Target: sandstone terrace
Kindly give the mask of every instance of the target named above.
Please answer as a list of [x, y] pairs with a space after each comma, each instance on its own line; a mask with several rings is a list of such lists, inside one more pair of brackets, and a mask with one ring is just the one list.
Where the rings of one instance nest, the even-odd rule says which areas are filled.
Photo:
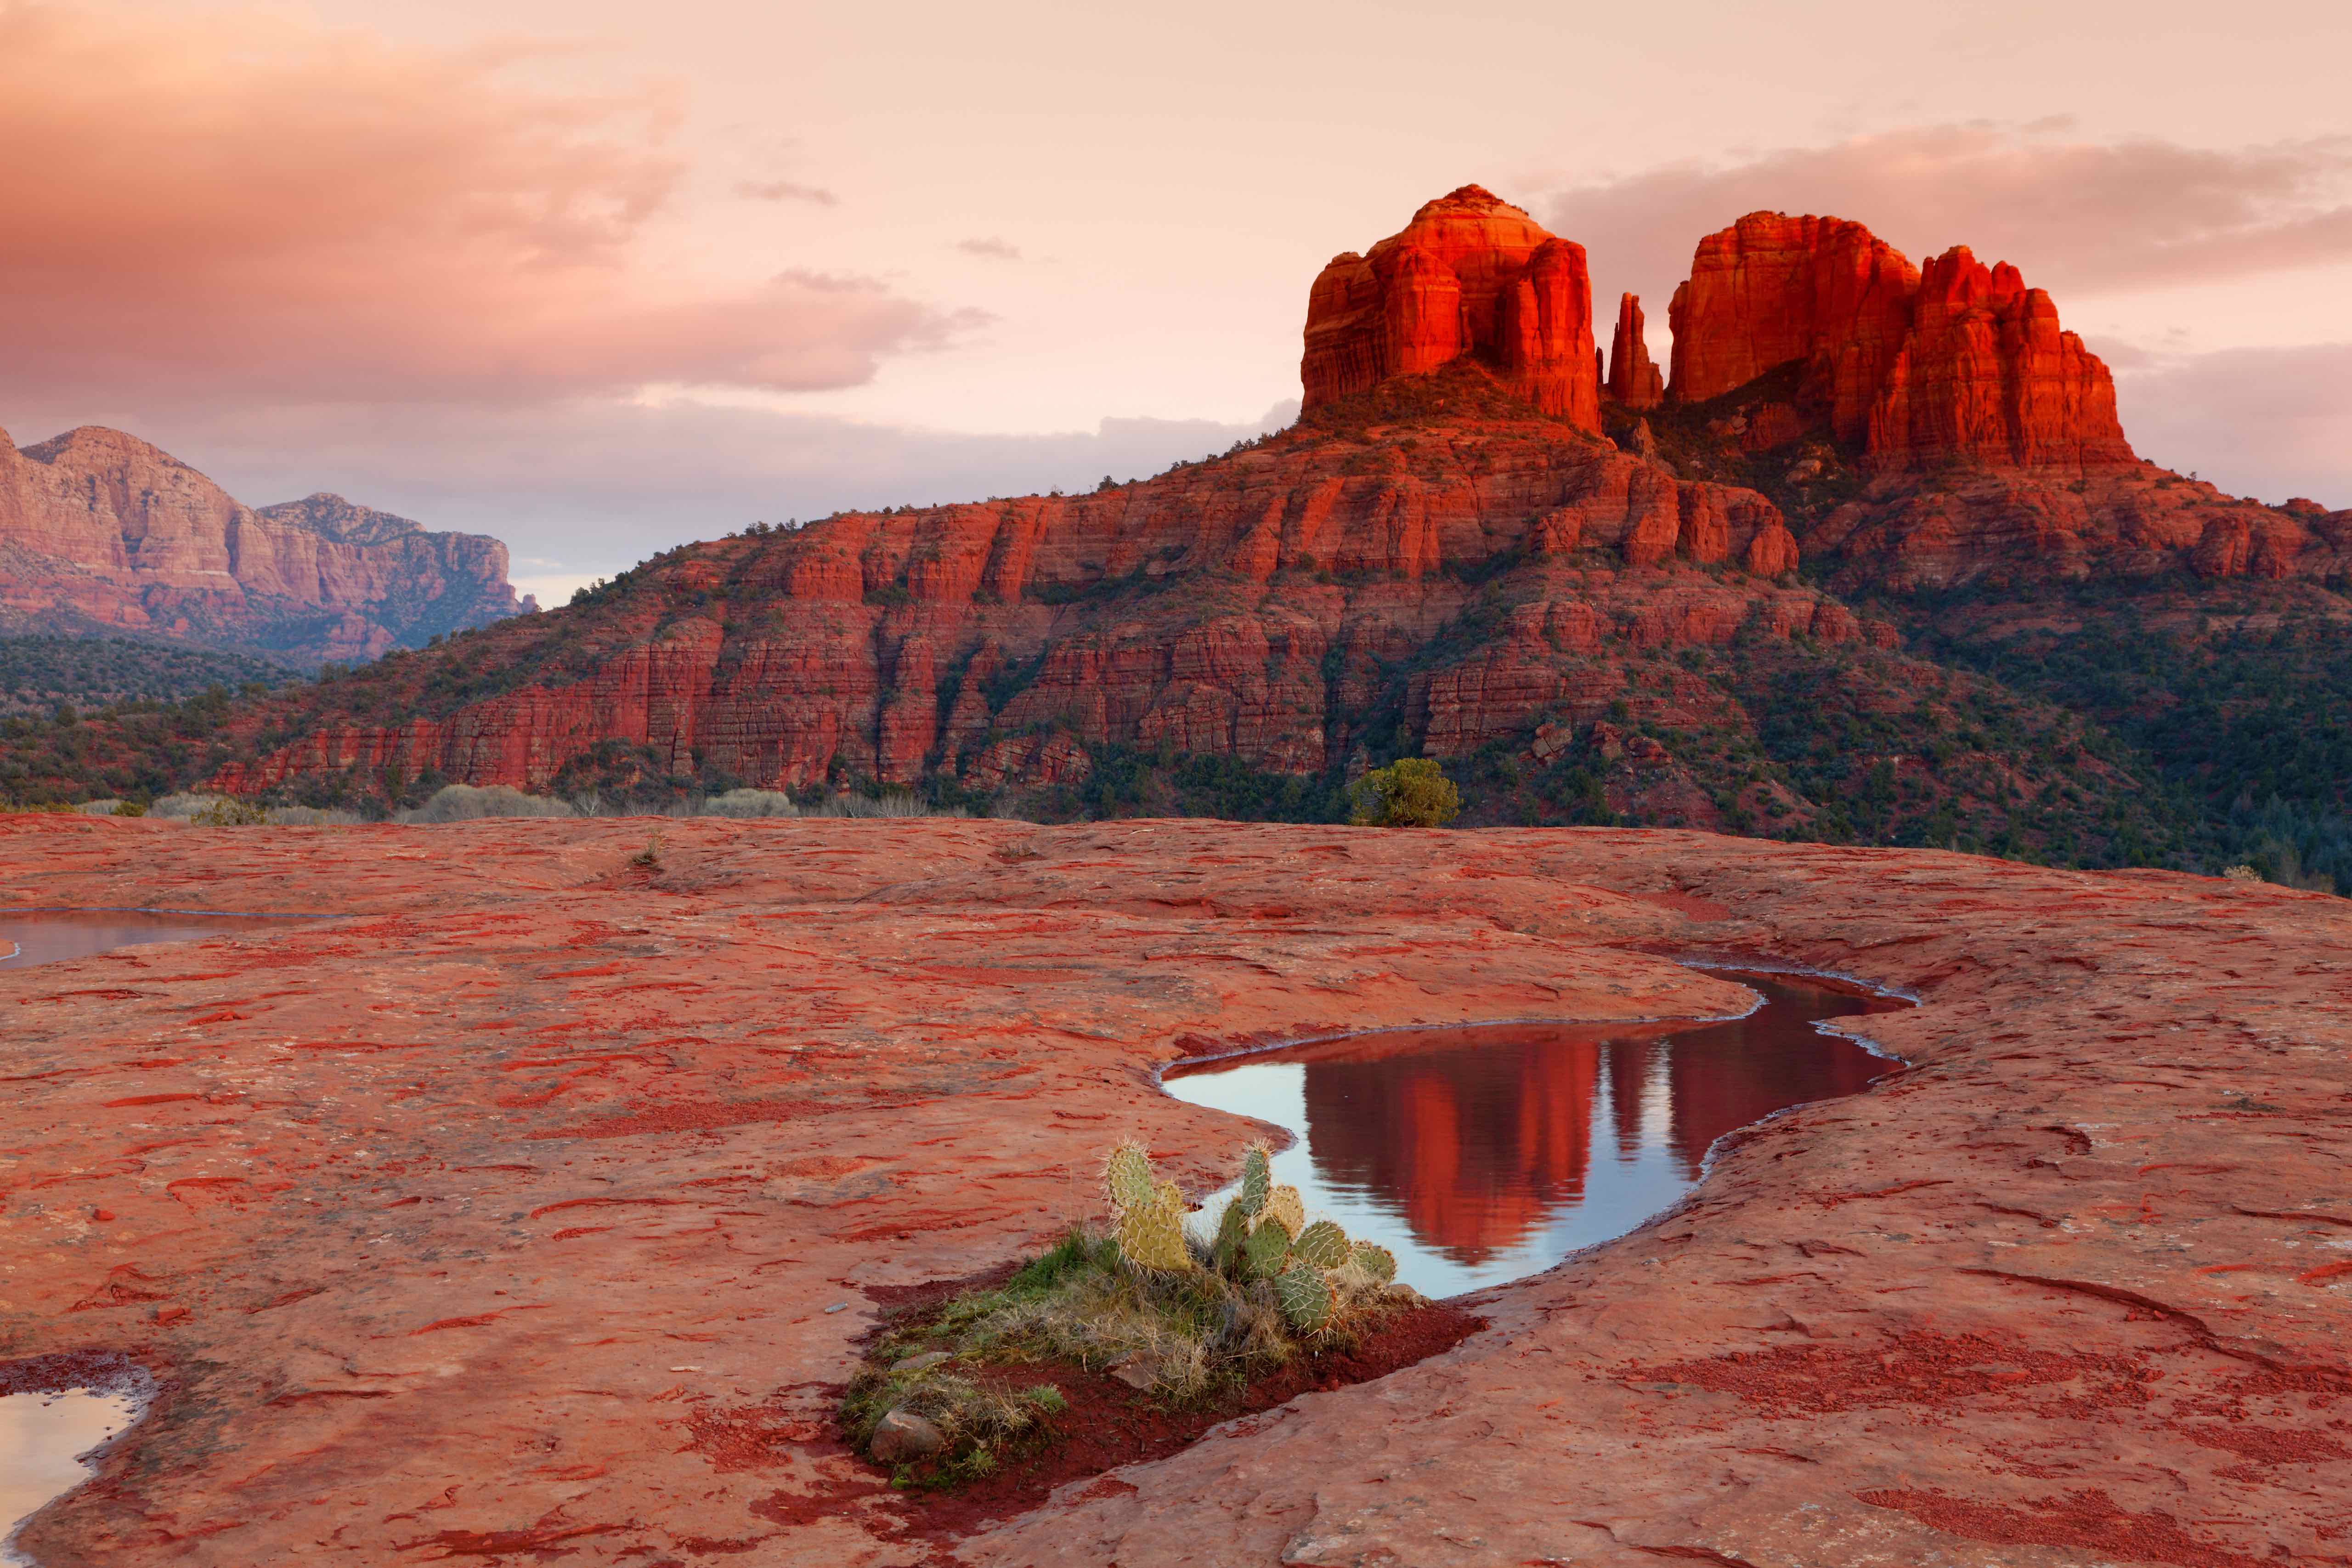
[[[2164, 873], [2077, 874], [1958, 857], [1607, 829], [1423, 833], [1188, 823], [673, 823], [656, 873], [633, 867], [644, 825], [569, 820], [274, 833], [8, 816], [0, 901], [334, 909], [342, 917], [256, 942], [125, 952], [6, 976], [10, 1257], [5, 1352], [121, 1352], [155, 1369], [167, 1392], [97, 1483], [35, 1522], [24, 1544], [43, 1562], [479, 1561], [1085, 1563], [1533, 1560], [2059, 1565], [2099, 1559], [2229, 1568], [2339, 1554], [2348, 1473], [2343, 1107], [2352, 1102], [2352, 919], [2341, 900]], [[1865, 1095], [1794, 1111], [1730, 1140], [1693, 1202], [1623, 1240], [1475, 1300], [1488, 1330], [1381, 1383], [1316, 1395], [939, 1551], [829, 1438], [827, 1395], [884, 1290], [1020, 1257], [1084, 1207], [1106, 1142], [1132, 1132], [1195, 1192], [1222, 1179], [1253, 1129], [1159, 1095], [1150, 1069], [1208, 1044], [1528, 1013], [1612, 1017], [1722, 1012], [1734, 989], [1658, 955], [1697, 949], [1772, 954], [1915, 993], [1922, 1005], [1868, 1022], [1909, 1068]]]

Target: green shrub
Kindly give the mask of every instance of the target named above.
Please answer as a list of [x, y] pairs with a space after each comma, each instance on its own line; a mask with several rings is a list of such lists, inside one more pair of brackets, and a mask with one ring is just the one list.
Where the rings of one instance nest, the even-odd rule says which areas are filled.
[[1435, 827], [1443, 826], [1459, 816], [1462, 807], [1458, 790], [1433, 758], [1403, 758], [1390, 766], [1367, 773], [1356, 787], [1356, 804], [1350, 820], [1360, 826]]

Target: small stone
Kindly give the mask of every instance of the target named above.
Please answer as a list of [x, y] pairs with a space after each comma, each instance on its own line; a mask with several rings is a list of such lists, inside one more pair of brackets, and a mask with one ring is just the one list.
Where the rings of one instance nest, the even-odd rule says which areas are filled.
[[825, 1314], [836, 1313], [845, 1310], [849, 1303], [840, 1302], [826, 1307], [823, 1310]]
[[892, 1363], [888, 1369], [892, 1374], [922, 1373], [952, 1359], [952, 1352], [945, 1351], [930, 1351], [907, 1356]]
[[1111, 1377], [1139, 1391], [1148, 1391], [1159, 1382], [1160, 1367], [1158, 1360], [1144, 1351], [1131, 1352], [1113, 1362], [1106, 1370]]
[[945, 1444], [945, 1436], [930, 1420], [901, 1407], [887, 1413], [877, 1425], [869, 1442], [869, 1454], [877, 1462], [895, 1465], [911, 1462], [937, 1453]]

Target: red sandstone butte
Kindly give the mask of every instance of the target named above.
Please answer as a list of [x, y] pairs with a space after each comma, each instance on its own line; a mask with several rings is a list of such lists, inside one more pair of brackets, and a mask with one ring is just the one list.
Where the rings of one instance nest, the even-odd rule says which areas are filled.
[[1644, 319], [1637, 296], [1626, 292], [1622, 298], [1610, 355], [1607, 391], [1612, 398], [1631, 410], [1647, 410], [1664, 402], [1664, 387], [1661, 372], [1650, 357], [1643, 335]]
[[2112, 377], [2075, 334], [2062, 331], [2048, 294], [2025, 288], [2015, 267], [1988, 268], [1957, 247], [1920, 270], [1860, 225], [1838, 219], [1759, 212], [1701, 241], [1670, 310], [1674, 338], [1670, 395], [1678, 404], [1706, 403], [1782, 366], [1798, 365], [1800, 403], [1826, 412], [1838, 439], [1863, 449], [1872, 468], [1930, 469], [1957, 458], [2000, 467], [2085, 469], [2136, 461], [2116, 418]]
[[[1965, 857], [1612, 829], [1427, 832], [1149, 821], [1046, 829], [1013, 822], [665, 822], [658, 867], [636, 866], [647, 825], [611, 819], [308, 831], [0, 816], [0, 906], [139, 904], [320, 913], [273, 935], [150, 947], [0, 973], [2, 1356], [121, 1353], [152, 1370], [163, 1392], [87, 1487], [33, 1520], [19, 1544], [47, 1568], [134, 1563], [996, 1565], [1585, 1564], [2252, 1568], [2341, 1561], [2352, 1516], [2352, 904], [2315, 894], [2158, 872], [2079, 874]], [[1013, 1260], [1090, 1212], [1102, 1148], [1134, 1135], [1193, 1194], [1217, 1184], [1255, 1128], [1160, 1093], [1154, 1069], [1204, 1047], [1359, 1027], [1533, 1016], [1613, 1019], [1721, 1013], [1738, 990], [1667, 954], [1762, 954], [1911, 992], [1919, 1007], [1849, 1022], [1906, 1064], [1863, 1095], [1800, 1108], [1726, 1137], [1691, 1199], [1625, 1237], [1469, 1301], [1490, 1325], [1453, 1350], [1371, 1384], [1302, 1396], [947, 1544], [905, 1533], [920, 1510], [838, 1447], [831, 1400], [894, 1289]]]
[[204, 640], [303, 660], [373, 658], [400, 641], [483, 624], [518, 612], [504, 544], [485, 536], [425, 531], [417, 523], [324, 494], [257, 510], [242, 505], [204, 475], [149, 444], [119, 431], [87, 426], [20, 450], [0, 431], [0, 628], [119, 630]]
[[1344, 253], [1326, 266], [1311, 286], [1301, 369], [1304, 409], [1310, 411], [1393, 377], [1426, 374], [1465, 356], [1487, 366], [1511, 389], [1545, 413], [1588, 430], [1600, 430], [1599, 393], [1589, 271], [1583, 247], [1551, 235], [1522, 211], [1473, 184], [1422, 205], [1405, 229], [1374, 245], [1367, 254]]

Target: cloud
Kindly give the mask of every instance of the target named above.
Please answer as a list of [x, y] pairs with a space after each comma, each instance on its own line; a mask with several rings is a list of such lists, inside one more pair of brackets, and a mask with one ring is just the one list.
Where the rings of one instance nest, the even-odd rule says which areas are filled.
[[743, 198], [770, 202], [798, 201], [828, 207], [839, 205], [839, 198], [835, 193], [823, 188], [785, 181], [778, 180], [764, 182], [739, 182], [734, 188], [735, 194]]
[[699, 284], [646, 258], [646, 241], [680, 187], [685, 169], [661, 147], [675, 113], [662, 95], [557, 96], [507, 85], [494, 53], [426, 54], [310, 28], [268, 14], [19, 0], [0, 4], [0, 355], [17, 395], [44, 401], [95, 393], [150, 408], [222, 399], [451, 400], [488, 405], [625, 392], [653, 383], [813, 390], [864, 382], [883, 357], [940, 345], [973, 318], [940, 312], [867, 279], [790, 268], [755, 284]]
[[961, 252], [977, 257], [1006, 260], [1019, 260], [1024, 256], [1020, 249], [1008, 242], [997, 237], [974, 237], [958, 241], [954, 248]]
[[2140, 455], [2184, 472], [2192, 471], [2234, 493], [2250, 494], [2273, 503], [2300, 494], [2335, 509], [2352, 508], [2352, 342], [2279, 348], [2243, 348], [2191, 355], [2137, 355], [2143, 368], [2117, 372], [2118, 404], [2126, 427]]
[[2074, 139], [2071, 122], [2056, 119], [2022, 126], [1949, 123], [1859, 136], [1827, 146], [1776, 150], [1737, 163], [1681, 163], [1553, 192], [1534, 208], [1553, 229], [1587, 246], [1597, 275], [1625, 279], [1660, 305], [1686, 274], [1696, 240], [1755, 209], [1832, 215], [1861, 222], [1916, 260], [1964, 243], [1984, 259], [2007, 258], [2062, 300], [2174, 283], [2211, 281], [2352, 259], [2352, 136], [2329, 136], [2226, 149], [2196, 148], [2146, 137], [2109, 142]]

